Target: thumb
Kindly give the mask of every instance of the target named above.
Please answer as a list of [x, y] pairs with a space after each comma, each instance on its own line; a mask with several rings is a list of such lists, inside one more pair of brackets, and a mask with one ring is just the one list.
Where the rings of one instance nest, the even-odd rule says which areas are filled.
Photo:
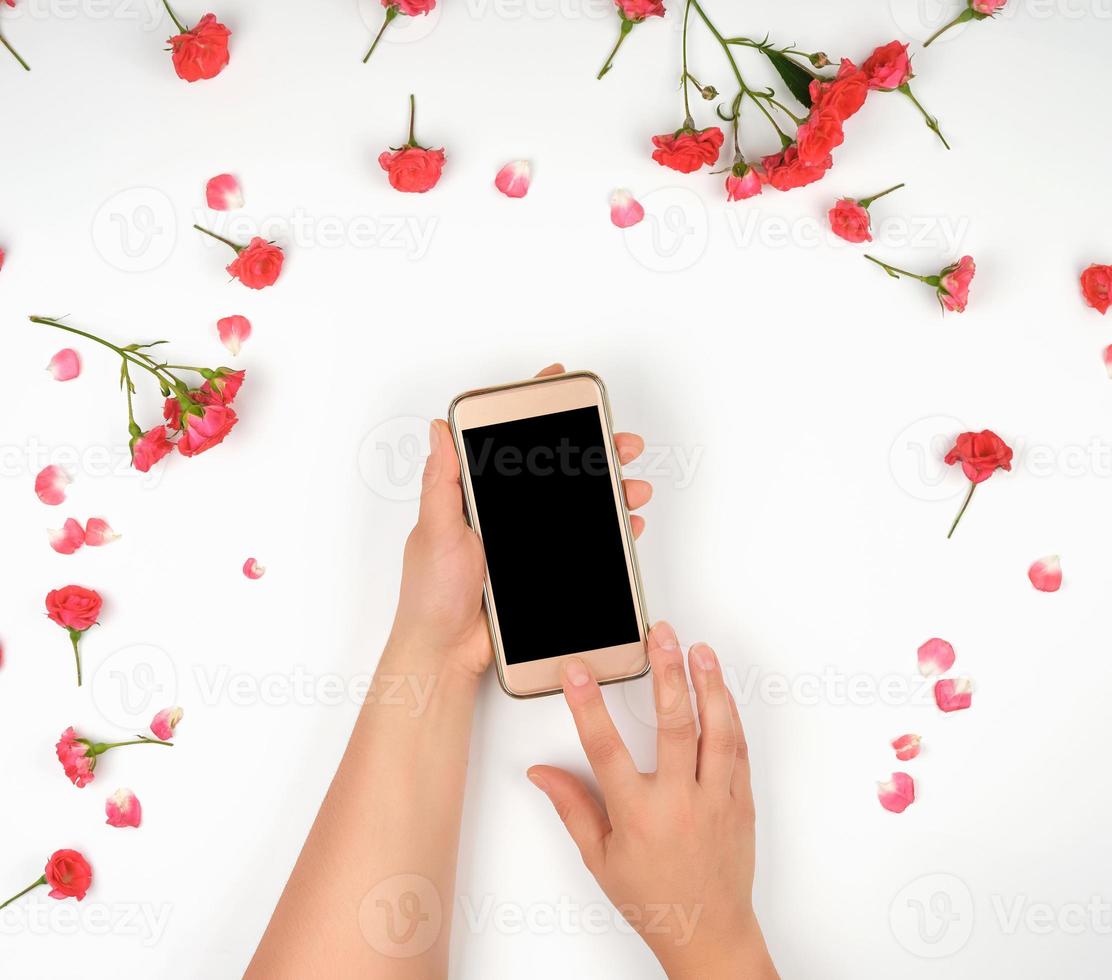
[[601, 867], [605, 841], [612, 829], [608, 818], [600, 805], [581, 780], [573, 774], [554, 766], [532, 766], [527, 773], [529, 780], [546, 794], [579, 850], [586, 866], [593, 873]]
[[449, 427], [445, 421], [436, 418], [430, 425], [430, 450], [423, 474], [419, 518], [419, 524], [432, 526], [464, 521], [459, 461]]

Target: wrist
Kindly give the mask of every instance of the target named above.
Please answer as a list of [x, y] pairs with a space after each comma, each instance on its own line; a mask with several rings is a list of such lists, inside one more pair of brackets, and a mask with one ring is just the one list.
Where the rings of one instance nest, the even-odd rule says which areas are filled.
[[655, 951], [670, 980], [778, 980], [779, 976], [768, 952], [760, 927], [755, 920], [752, 924], [731, 935], [722, 942], [705, 945], [690, 944], [687, 948], [675, 947], [665, 951]]
[[444, 691], [455, 702], [476, 697], [480, 675], [462, 666], [456, 658], [434, 644], [408, 633], [395, 630], [389, 637], [375, 672], [372, 692], [385, 699], [387, 689], [392, 688], [398, 697], [409, 697], [406, 693], [421, 690], [436, 692]]

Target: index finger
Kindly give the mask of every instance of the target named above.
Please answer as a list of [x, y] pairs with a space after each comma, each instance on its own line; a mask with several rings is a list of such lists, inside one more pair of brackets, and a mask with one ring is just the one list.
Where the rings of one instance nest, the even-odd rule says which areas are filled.
[[585, 662], [573, 656], [564, 665], [563, 690], [586, 755], [604, 796], [609, 798], [627, 788], [637, 776], [638, 772], [628, 751], [610, 716], [598, 684]]

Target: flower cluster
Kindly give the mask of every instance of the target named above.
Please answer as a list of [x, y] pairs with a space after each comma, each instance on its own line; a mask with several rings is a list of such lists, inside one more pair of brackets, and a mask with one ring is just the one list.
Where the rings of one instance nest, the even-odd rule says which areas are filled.
[[[148, 351], [165, 342], [118, 346], [93, 334], [46, 317], [31, 317], [32, 321], [67, 331], [96, 342], [115, 352], [121, 358], [121, 385], [126, 393], [131, 454], [134, 467], [144, 473], [176, 449], [183, 457], [193, 457], [209, 450], [221, 443], [239, 421], [232, 405], [245, 379], [245, 372], [225, 367], [209, 368], [175, 364], [157, 360]], [[131, 372], [138, 368], [152, 378], [165, 398], [163, 414], [166, 423], [144, 429], [136, 423], [133, 400], [136, 391]], [[202, 379], [200, 384], [189, 385], [180, 377], [184, 373], [196, 374]]]

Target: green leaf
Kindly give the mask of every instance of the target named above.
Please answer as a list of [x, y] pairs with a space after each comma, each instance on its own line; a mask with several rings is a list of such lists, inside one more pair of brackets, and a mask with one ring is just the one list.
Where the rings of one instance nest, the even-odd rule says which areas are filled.
[[809, 109], [812, 104], [810, 92], [810, 84], [815, 76], [797, 62], [777, 51], [765, 49], [764, 53], [796, 99], [803, 105]]

